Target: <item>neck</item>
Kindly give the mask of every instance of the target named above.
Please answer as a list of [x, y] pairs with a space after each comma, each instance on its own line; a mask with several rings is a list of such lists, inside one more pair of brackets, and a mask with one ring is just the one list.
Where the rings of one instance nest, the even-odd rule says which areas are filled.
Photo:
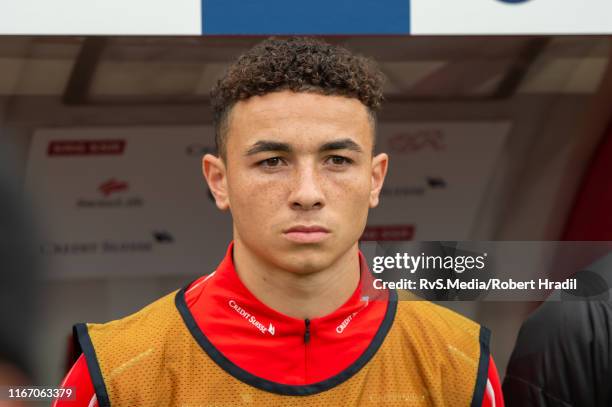
[[327, 268], [315, 272], [301, 273], [286, 270], [272, 264], [254, 253], [237, 238], [234, 244], [233, 259], [236, 271], [240, 279], [249, 291], [262, 302], [269, 307], [279, 312], [294, 318], [307, 319], [322, 317], [333, 312], [346, 302], [356, 290], [360, 279], [360, 268], [357, 243]]

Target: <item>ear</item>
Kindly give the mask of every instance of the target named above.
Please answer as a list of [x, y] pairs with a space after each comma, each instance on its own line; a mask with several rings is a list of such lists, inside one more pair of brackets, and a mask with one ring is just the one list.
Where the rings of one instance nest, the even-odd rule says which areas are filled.
[[371, 185], [370, 196], [370, 200], [369, 204], [370, 208], [374, 208], [378, 205], [380, 193], [382, 189], [388, 167], [389, 158], [387, 154], [382, 153], [375, 156], [372, 161], [371, 174], [372, 180]]
[[225, 162], [220, 158], [210, 154], [205, 154], [202, 160], [202, 170], [210, 190], [215, 199], [216, 205], [219, 209], [224, 211], [230, 208], [227, 190], [227, 180]]

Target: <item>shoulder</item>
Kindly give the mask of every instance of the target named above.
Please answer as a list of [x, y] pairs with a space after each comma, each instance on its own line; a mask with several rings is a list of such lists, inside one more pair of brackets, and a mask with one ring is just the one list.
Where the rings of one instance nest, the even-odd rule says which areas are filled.
[[590, 341], [594, 332], [600, 331], [602, 327], [608, 326], [612, 316], [612, 301], [603, 301], [578, 300], [574, 301], [546, 301], [526, 319], [521, 329], [521, 334], [540, 338], [537, 342], [546, 342], [563, 339], [570, 337], [574, 340], [578, 337], [584, 337], [585, 340]]
[[459, 397], [460, 403], [450, 403], [460, 405], [469, 405], [469, 400], [477, 400], [475, 405], [479, 405], [485, 393], [490, 356], [489, 347], [489, 331], [475, 322], [447, 308], [431, 302], [400, 294], [394, 322], [388, 336], [390, 345], [386, 348], [391, 350], [396, 360], [403, 364], [419, 366], [415, 374], [425, 379], [428, 386], [438, 386], [440, 378], [440, 372], [444, 372], [444, 387], [441, 391], [445, 398], [451, 397], [455, 400]]
[[[593, 371], [599, 364], [602, 371], [607, 370], [612, 357], [609, 351], [612, 340], [611, 330], [612, 322], [612, 303], [608, 301], [598, 301], [546, 301], [526, 319], [521, 327], [508, 369], [512, 374], [526, 376], [532, 375], [539, 379], [544, 376], [534, 374], [534, 369], [550, 369], [549, 375], [558, 375], [562, 372]], [[582, 369], [573, 369], [580, 365]]]
[[466, 370], [481, 375], [481, 370], [486, 369], [490, 353], [489, 346], [490, 333], [488, 329], [452, 310], [428, 301], [411, 299], [398, 301], [393, 331], [396, 338], [400, 340], [404, 347], [409, 348], [431, 360], [434, 364], [464, 366]]
[[178, 290], [160, 298], [134, 313], [123, 318], [104, 323], [75, 324], [75, 331], [80, 343], [86, 335], [98, 347], [102, 346], [106, 347], [126, 349], [137, 345], [150, 335], [163, 336], [165, 332], [170, 331], [180, 317], [175, 302]]
[[80, 349], [84, 354], [98, 401], [101, 406], [114, 405], [142, 405], [136, 401], [142, 396], [142, 379], [152, 377], [168, 377], [165, 371], [169, 365], [181, 360], [192, 351], [193, 341], [188, 341], [189, 335], [178, 310], [177, 299], [181, 298], [175, 291], [157, 300], [131, 315], [120, 319], [101, 324], [76, 324], [75, 331]]
[[[400, 295], [398, 303], [397, 314], [396, 318], [398, 323], [408, 329], [413, 330], [417, 327], [421, 328], [430, 335], [437, 335], [441, 337], [467, 338], [478, 339], [481, 335], [483, 329], [479, 324], [464, 316], [454, 311], [442, 306], [428, 301]], [[484, 328], [485, 333], [489, 332]]]
[[[609, 301], [548, 301], [542, 304], [522, 325], [508, 365], [504, 382], [504, 389], [509, 398], [508, 405], [522, 405], [535, 394], [539, 395], [538, 404], [543, 405], [561, 400], [570, 405], [603, 405], [609, 402], [607, 392], [611, 378], [610, 367], [612, 360], [611, 345], [612, 307]], [[596, 400], [606, 400], [598, 404]]]

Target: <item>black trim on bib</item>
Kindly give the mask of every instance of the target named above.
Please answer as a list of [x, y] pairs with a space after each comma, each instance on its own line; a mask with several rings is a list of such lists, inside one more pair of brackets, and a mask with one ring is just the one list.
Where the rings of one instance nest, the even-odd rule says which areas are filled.
[[325, 380], [310, 385], [288, 385], [270, 381], [254, 375], [236, 365], [224, 356], [209, 340], [197, 324], [186, 303], [184, 295], [186, 288], [182, 288], [175, 297], [175, 304], [185, 324], [196, 341], [214, 362], [229, 374], [247, 384], [262, 390], [282, 395], [301, 396], [308, 396], [328, 390], [346, 381], [354, 375], [370, 361], [382, 344], [393, 323], [397, 308], [397, 294], [394, 289], [389, 292], [389, 298], [386, 312], [382, 322], [372, 341], [358, 359], [343, 371]]
[[490, 353], [489, 345], [491, 333], [488, 328], [481, 326], [479, 338], [480, 346], [480, 355], [475, 386], [471, 406], [474, 407], [481, 407], [484, 398], [488, 376]]
[[109, 398], [102, 374], [88, 330], [87, 325], [83, 323], [80, 323], [73, 326], [73, 334], [76, 339], [81, 351], [85, 356], [86, 361], [91, 380], [94, 387], [97, 400], [99, 407], [110, 407], [110, 402]]

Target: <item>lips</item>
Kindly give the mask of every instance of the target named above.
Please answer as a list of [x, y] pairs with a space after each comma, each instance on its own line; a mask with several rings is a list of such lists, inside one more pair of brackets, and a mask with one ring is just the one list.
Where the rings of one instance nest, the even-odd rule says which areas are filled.
[[330, 232], [329, 230], [323, 227], [315, 225], [298, 225], [288, 229], [283, 232], [283, 235], [289, 240], [298, 243], [315, 243], [319, 242], [323, 240], [329, 236]]
[[319, 226], [305, 226], [299, 225], [286, 230], [285, 233], [313, 233], [322, 232], [326, 233], [330, 232], [326, 228]]

